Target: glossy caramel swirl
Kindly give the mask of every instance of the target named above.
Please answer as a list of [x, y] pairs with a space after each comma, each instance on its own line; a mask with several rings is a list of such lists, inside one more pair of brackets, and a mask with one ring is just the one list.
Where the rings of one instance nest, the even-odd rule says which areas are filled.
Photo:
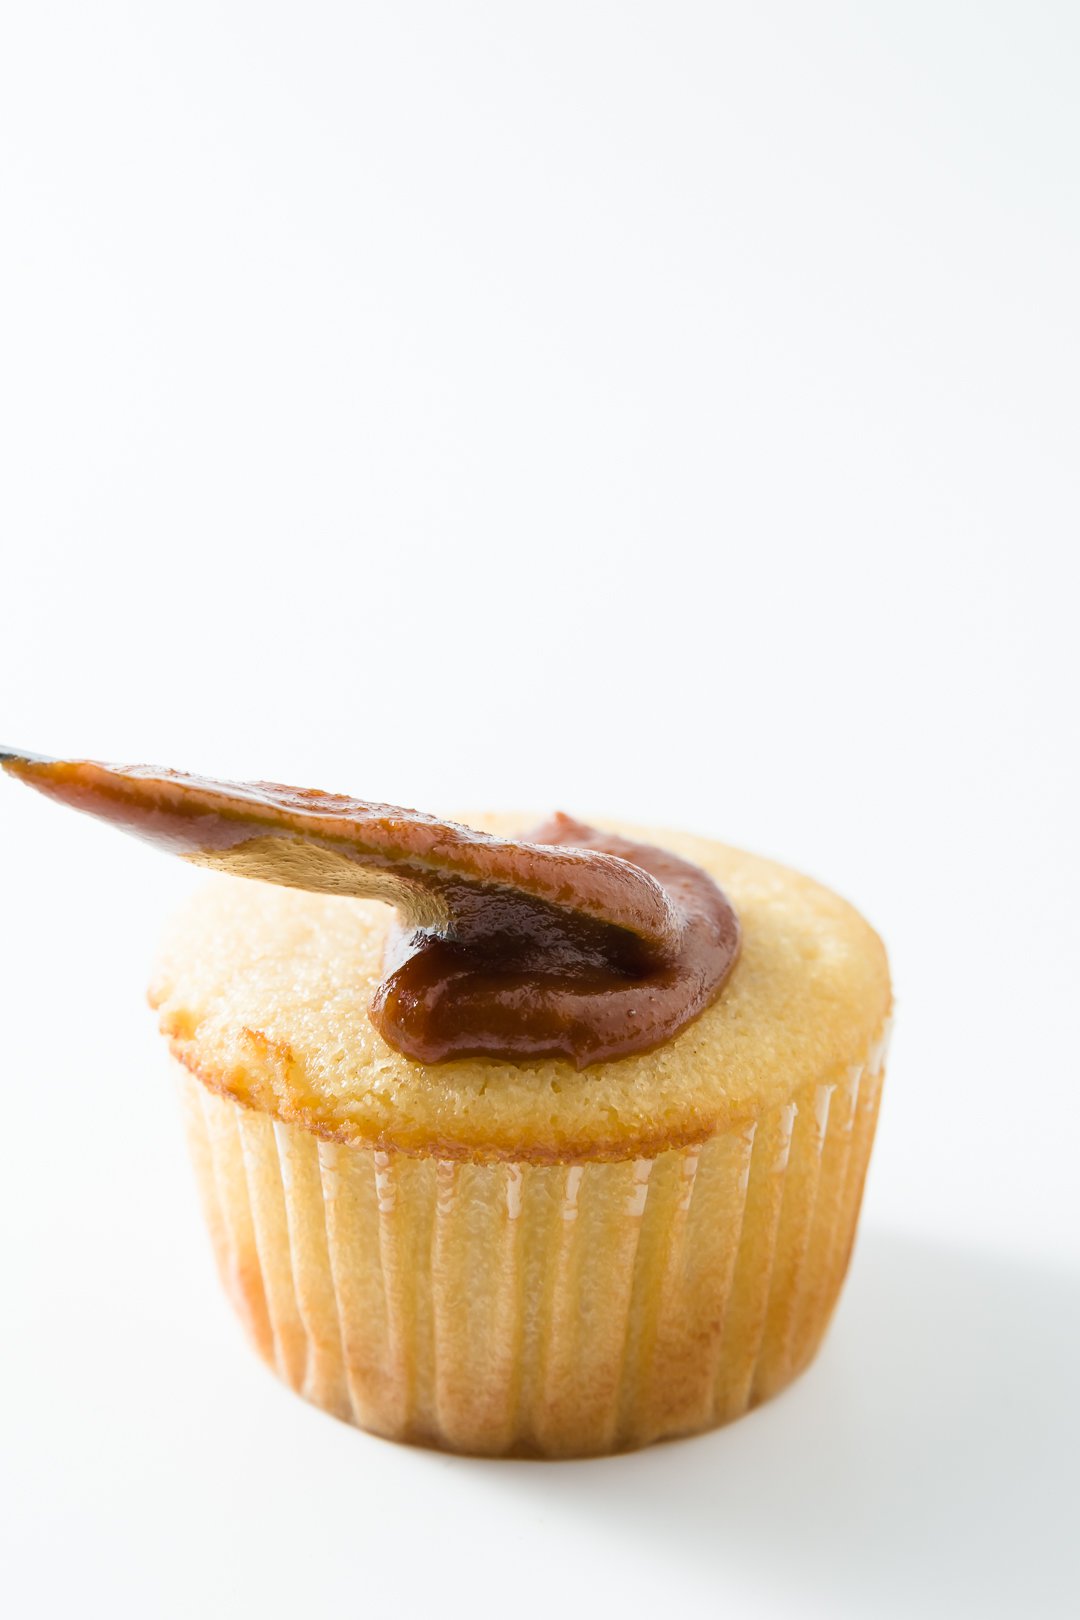
[[428, 1064], [463, 1056], [489, 1056], [521, 1063], [544, 1057], [565, 1057], [578, 1068], [659, 1046], [687, 1024], [716, 996], [734, 965], [739, 946], [738, 919], [725, 896], [703, 870], [657, 847], [633, 842], [558, 814], [519, 841], [500, 838], [410, 810], [312, 790], [267, 783], [227, 783], [156, 768], [49, 759], [0, 749], [0, 765], [11, 774], [62, 803], [102, 818], [196, 864], [301, 889], [384, 900], [399, 913], [369, 1015], [386, 1041], [410, 1058]]

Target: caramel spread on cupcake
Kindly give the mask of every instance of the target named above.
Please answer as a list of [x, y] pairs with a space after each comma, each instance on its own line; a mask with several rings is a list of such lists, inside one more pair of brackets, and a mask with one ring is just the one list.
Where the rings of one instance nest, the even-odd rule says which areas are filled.
[[[756, 1119], [763, 1108], [784, 1107], [803, 1084], [831, 1082], [859, 1060], [879, 1033], [892, 993], [882, 943], [853, 908], [821, 885], [763, 858], [688, 834], [605, 821], [598, 835], [609, 849], [647, 849], [666, 863], [663, 881], [623, 859], [561, 845], [531, 847], [530, 904], [550, 903], [647, 963], [671, 938], [673, 881], [666, 866], [693, 874], [731, 919], [725, 983], [710, 996], [698, 986], [699, 1010], [657, 1045], [643, 1039], [645, 999], [639, 991], [627, 1009], [640, 1015], [618, 1036], [642, 1043], [620, 1057], [527, 1055], [521, 1049], [421, 1063], [380, 1032], [370, 1014], [396, 970], [402, 936], [435, 934], [449, 912], [437, 878], [420, 883], [425, 864], [489, 886], [520, 887], [518, 864], [535, 822], [513, 814], [470, 814], [471, 829], [416, 816], [407, 834], [393, 832], [382, 809], [316, 795], [254, 786], [236, 789], [236, 816], [225, 815], [218, 788], [191, 786], [165, 772], [108, 772], [104, 767], [0, 755], [9, 772], [67, 802], [120, 823], [224, 874], [191, 896], [165, 935], [150, 995], [174, 1056], [211, 1091], [337, 1142], [476, 1163], [617, 1161], [703, 1140]], [[357, 863], [357, 837], [373, 841], [382, 826], [383, 859]], [[621, 979], [610, 962], [588, 971], [612, 975], [611, 1002], [642, 981]], [[302, 839], [281, 826], [284, 810], [307, 828]], [[566, 975], [550, 988], [573, 999], [577, 985]], [[547, 987], [533, 974], [529, 996]]]
[[227, 783], [155, 768], [13, 756], [4, 760], [6, 770], [52, 798], [111, 822], [199, 865], [295, 888], [383, 900], [397, 907], [399, 922], [387, 941], [386, 972], [371, 1001], [370, 1016], [385, 1041], [413, 1060], [431, 1065], [454, 1057], [487, 1056], [515, 1061], [558, 1056], [580, 1067], [656, 1047], [673, 1036], [713, 999], [730, 973], [740, 945], [736, 913], [714, 881], [699, 867], [655, 846], [602, 832], [560, 813], [518, 839], [501, 838], [412, 810], [275, 783]]

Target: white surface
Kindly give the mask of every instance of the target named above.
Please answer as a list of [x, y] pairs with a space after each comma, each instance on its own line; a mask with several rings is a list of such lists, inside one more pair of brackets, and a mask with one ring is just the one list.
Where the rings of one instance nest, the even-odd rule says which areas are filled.
[[463, 1462], [383, 1446], [326, 1419], [277, 1387], [243, 1344], [214, 1281], [142, 992], [154, 931], [192, 873], [0, 782], [3, 1090], [0, 1603], [13, 1616], [388, 1612], [489, 1615], [679, 1610], [773, 1616], [1054, 1616], [1075, 1612], [1080, 1246], [1075, 990], [1078, 961], [1076, 569], [1080, 247], [1077, 11], [1066, 4], [929, 5], [21, 5], [0, 22], [2, 731], [22, 746], [306, 783], [426, 806], [524, 805], [687, 824], [804, 866], [856, 900], [886, 936], [900, 1012], [858, 1259], [825, 1353], [797, 1389], [727, 1433], [612, 1463], [544, 1467]]

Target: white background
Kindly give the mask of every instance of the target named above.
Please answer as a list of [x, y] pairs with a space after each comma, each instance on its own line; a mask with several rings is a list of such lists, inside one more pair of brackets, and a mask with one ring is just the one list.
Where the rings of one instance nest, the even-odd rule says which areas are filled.
[[783, 1616], [1056, 1616], [1075, 1611], [1080, 1247], [1077, 1189], [1077, 441], [1080, 428], [1080, 19], [1070, 3], [686, 4], [55, 4], [14, 0], [0, 24], [0, 486], [2, 731], [25, 748], [284, 780], [433, 808], [523, 805], [686, 825], [803, 866], [857, 901], [887, 939], [900, 1012], [860, 1245], [845, 1299], [819, 1363], [787, 1396], [724, 1433], [611, 1462], [552, 1466], [463, 1462], [377, 1443], [303, 1406], [255, 1362], [218, 1293], [142, 988], [162, 915], [198, 878], [185, 868], [0, 781], [3, 1336], [0, 1340], [0, 1601], [11, 1616], [685, 1613]]

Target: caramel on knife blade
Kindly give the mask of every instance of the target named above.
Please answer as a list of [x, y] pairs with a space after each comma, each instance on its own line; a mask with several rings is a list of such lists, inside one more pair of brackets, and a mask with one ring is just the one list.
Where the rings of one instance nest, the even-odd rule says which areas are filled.
[[291, 887], [385, 901], [396, 908], [399, 919], [388, 940], [385, 974], [369, 1011], [383, 1038], [408, 1057], [427, 1064], [462, 1056], [487, 1056], [521, 1063], [543, 1057], [565, 1057], [578, 1068], [658, 1046], [696, 1016], [722, 988], [738, 954], [739, 926], [731, 904], [704, 871], [668, 852], [603, 832], [558, 813], [521, 840], [501, 838], [410, 810], [276, 783], [226, 783], [158, 768], [55, 759], [0, 749], [0, 767], [49, 797], [112, 823], [201, 866]]

